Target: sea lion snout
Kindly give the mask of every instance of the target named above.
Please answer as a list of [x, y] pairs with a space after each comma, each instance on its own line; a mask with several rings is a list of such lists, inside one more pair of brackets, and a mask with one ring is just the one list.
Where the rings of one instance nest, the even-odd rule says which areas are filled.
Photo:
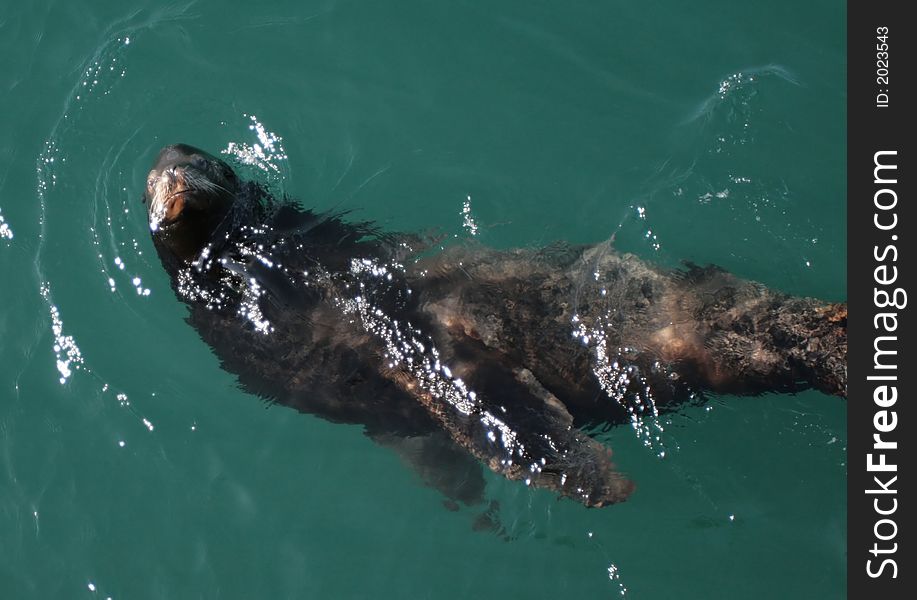
[[205, 245], [234, 202], [238, 187], [236, 175], [228, 164], [207, 152], [185, 144], [173, 144], [162, 149], [147, 177], [144, 198], [147, 205], [150, 230], [162, 246], [184, 262], [192, 261]]

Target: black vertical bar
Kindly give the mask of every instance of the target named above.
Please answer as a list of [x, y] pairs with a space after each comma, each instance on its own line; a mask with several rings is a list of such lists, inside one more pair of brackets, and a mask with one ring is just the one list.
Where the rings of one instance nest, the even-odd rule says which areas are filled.
[[917, 235], [913, 179], [916, 175], [912, 125], [917, 109], [910, 81], [914, 76], [916, 23], [905, 14], [908, 3], [853, 0], [848, 4], [848, 318], [848, 598], [887, 600], [913, 597], [917, 586], [911, 532], [914, 495], [903, 490], [915, 488], [911, 465], [915, 451], [914, 394], [917, 365], [915, 361], [912, 301], [917, 303], [914, 286], [916, 264], [911, 237]]

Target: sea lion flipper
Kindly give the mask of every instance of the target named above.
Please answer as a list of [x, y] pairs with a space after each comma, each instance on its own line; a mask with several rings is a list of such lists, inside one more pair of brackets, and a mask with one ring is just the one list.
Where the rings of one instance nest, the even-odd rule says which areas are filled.
[[441, 358], [449, 364], [466, 394], [457, 399], [450, 385], [436, 382], [430, 385], [416, 379], [396, 376], [394, 380], [423, 406], [455, 443], [496, 473], [512, 480], [521, 480], [532, 487], [543, 488], [576, 500], [592, 508], [624, 501], [634, 489], [633, 484], [612, 464], [610, 450], [574, 427], [572, 417], [563, 404], [540, 384], [529, 371], [504, 364], [501, 356], [476, 341], [464, 337], [453, 330], [452, 343], [442, 343]]
[[479, 505], [483, 502], [485, 484], [480, 465], [472, 456], [456, 445], [452, 439], [442, 431], [436, 430], [423, 435], [407, 436], [389, 433], [380, 433], [367, 432], [367, 436], [378, 444], [394, 451], [404, 463], [412, 469], [426, 486], [436, 489], [451, 503], [469, 506]]

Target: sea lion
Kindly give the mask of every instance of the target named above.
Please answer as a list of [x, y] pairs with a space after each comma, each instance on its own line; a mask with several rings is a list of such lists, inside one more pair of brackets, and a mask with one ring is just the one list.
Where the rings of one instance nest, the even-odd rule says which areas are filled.
[[240, 180], [226, 162], [192, 146], [179, 144], [164, 147], [149, 174], [144, 195], [153, 241], [178, 297], [189, 306], [189, 321], [244, 387], [265, 398], [332, 421], [361, 424], [374, 441], [394, 448], [432, 484], [452, 498], [472, 505], [483, 498], [479, 463], [504, 476], [597, 507], [625, 500], [635, 487], [611, 462], [610, 451], [580, 429], [587, 423], [642, 423], [644, 417], [705, 391], [746, 394], [815, 388], [831, 394], [846, 396], [846, 305], [784, 295], [711, 266], [662, 269], [605, 244], [499, 251], [468, 245], [425, 254], [421, 237], [383, 232], [370, 223], [345, 221], [342, 214], [318, 214], [289, 201], [277, 201], [262, 184]]

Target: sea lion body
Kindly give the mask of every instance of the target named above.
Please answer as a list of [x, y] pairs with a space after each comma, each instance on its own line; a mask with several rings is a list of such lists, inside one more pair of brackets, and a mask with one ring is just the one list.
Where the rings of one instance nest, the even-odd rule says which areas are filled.
[[632, 255], [615, 252], [608, 244], [500, 251], [475, 246], [455, 247], [425, 258], [416, 257], [417, 238], [381, 233], [368, 223], [354, 223], [276, 202], [262, 186], [239, 180], [225, 162], [186, 144], [164, 147], [149, 177], [146, 194], [153, 240], [178, 296], [190, 307], [190, 322], [245, 387], [261, 396], [332, 421], [362, 424], [372, 439], [402, 451], [430, 484], [469, 503], [480, 499], [480, 484], [464, 496], [430, 474], [438, 460], [468, 472], [473, 457], [495, 472], [575, 499], [590, 507], [626, 500], [634, 485], [612, 465], [609, 450], [579, 430], [584, 423], [633, 421], [704, 390], [750, 394], [814, 387], [838, 395], [846, 394], [846, 307], [781, 295], [712, 267], [673, 272], [657, 268]]

